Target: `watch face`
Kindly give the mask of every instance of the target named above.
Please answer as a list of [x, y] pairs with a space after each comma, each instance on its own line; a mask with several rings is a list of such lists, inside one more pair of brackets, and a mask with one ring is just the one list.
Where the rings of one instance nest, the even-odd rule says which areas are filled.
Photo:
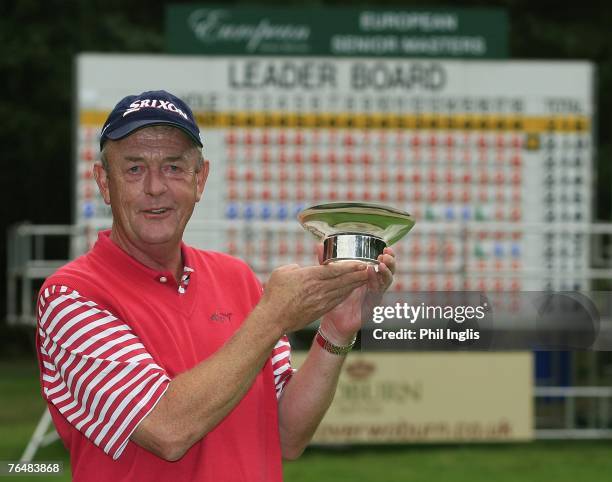
[[338, 202], [316, 205], [305, 209], [298, 214], [298, 220], [302, 226], [320, 240], [336, 234], [364, 234], [384, 240], [387, 245], [392, 245], [408, 233], [415, 223], [414, 218], [407, 212], [391, 207], [373, 203], [355, 202]]

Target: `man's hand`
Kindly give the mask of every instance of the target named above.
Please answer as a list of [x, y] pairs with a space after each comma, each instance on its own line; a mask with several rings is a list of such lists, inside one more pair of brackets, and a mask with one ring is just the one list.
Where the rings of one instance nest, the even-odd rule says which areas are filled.
[[[242, 399], [268, 359], [273, 348], [283, 334], [300, 329], [319, 318], [343, 301], [357, 288], [364, 286], [369, 282], [369, 274], [362, 262], [349, 263], [301, 268], [296, 265], [285, 266], [277, 269], [272, 273], [260, 302], [226, 344], [214, 354], [191, 369], [176, 376], [155, 408], [140, 424], [130, 439], [148, 450], [169, 461], [179, 460], [189, 448], [217, 425]], [[322, 413], [319, 408], [314, 408], [316, 413]], [[312, 418], [318, 424], [319, 416]]]
[[356, 290], [372, 283], [371, 275], [362, 262], [347, 262], [320, 266], [302, 267], [295, 265], [289, 265], [278, 268], [273, 271], [265, 287], [263, 296], [257, 309], [268, 314], [269, 318], [275, 322], [283, 325], [284, 332], [296, 331], [316, 320], [333, 309], [345, 300]]
[[[279, 402], [279, 428], [283, 458], [294, 459], [300, 455], [308, 443], [332, 401], [341, 369], [346, 357], [332, 354], [313, 343], [310, 352], [298, 371], [294, 374], [284, 390]], [[328, 311], [323, 317], [322, 330], [331, 343], [338, 345], [348, 345], [362, 325], [362, 303], [379, 303], [379, 299], [392, 282], [395, 269], [395, 254], [387, 247], [379, 258], [378, 271], [360, 262], [365, 281], [353, 287], [347, 286], [348, 293], [343, 301]], [[355, 263], [341, 262], [317, 267], [343, 270]], [[319, 261], [322, 261], [322, 245], [319, 249]]]
[[[395, 254], [391, 248], [387, 247], [379, 257], [378, 272], [371, 265], [367, 267], [368, 279], [367, 284], [359, 287], [350, 294], [347, 299], [325, 315], [322, 321], [321, 329], [330, 342], [339, 345], [348, 345], [362, 326], [362, 309], [366, 310], [380, 303], [382, 296], [391, 284], [396, 268]], [[322, 246], [318, 247], [319, 262], [322, 263]]]

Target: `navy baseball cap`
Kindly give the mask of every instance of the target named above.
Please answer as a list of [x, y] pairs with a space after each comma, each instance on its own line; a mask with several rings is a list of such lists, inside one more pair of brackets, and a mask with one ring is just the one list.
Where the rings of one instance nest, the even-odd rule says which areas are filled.
[[107, 139], [116, 140], [122, 139], [140, 128], [156, 125], [170, 125], [181, 129], [198, 145], [202, 147], [200, 132], [191, 110], [187, 104], [169, 92], [161, 90], [157, 91], [147, 91], [140, 94], [127, 96], [119, 101], [107, 118], [100, 135], [100, 150]]

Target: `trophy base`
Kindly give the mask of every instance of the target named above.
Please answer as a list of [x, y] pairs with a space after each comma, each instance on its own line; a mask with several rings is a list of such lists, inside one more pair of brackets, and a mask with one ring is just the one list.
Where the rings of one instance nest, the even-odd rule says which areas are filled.
[[361, 261], [370, 264], [378, 264], [378, 256], [382, 254], [384, 249], [387, 245], [385, 241], [377, 237], [364, 234], [341, 233], [327, 236], [323, 242], [323, 264], [340, 261]]

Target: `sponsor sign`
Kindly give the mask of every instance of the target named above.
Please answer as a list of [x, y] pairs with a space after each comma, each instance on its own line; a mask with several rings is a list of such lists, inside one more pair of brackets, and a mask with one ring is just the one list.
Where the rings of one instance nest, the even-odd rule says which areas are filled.
[[[463, 442], [527, 441], [533, 438], [532, 354], [520, 352], [498, 354], [484, 353], [385, 353], [369, 354], [356, 352], [349, 355], [342, 371], [334, 401], [315, 434], [313, 444], [354, 443]], [[298, 367], [306, 357], [304, 351], [293, 354], [293, 364]]]
[[219, 55], [334, 56], [437, 57], [450, 58], [504, 58], [508, 56], [508, 18], [504, 9], [409, 9], [303, 8], [238, 7], [194, 5], [170, 5], [166, 12], [166, 44], [168, 53]]

